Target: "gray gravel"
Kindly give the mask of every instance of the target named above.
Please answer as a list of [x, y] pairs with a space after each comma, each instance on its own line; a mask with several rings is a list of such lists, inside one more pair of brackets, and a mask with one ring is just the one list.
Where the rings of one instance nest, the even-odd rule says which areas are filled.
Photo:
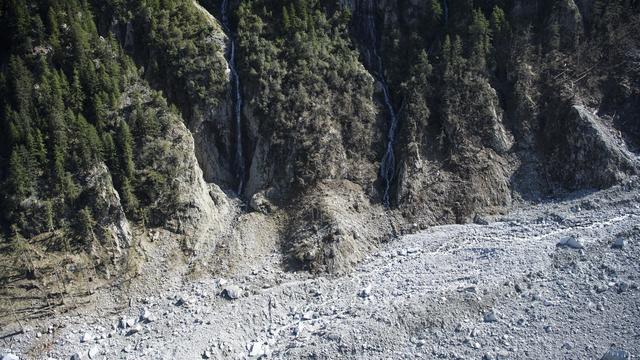
[[25, 357], [67, 359], [76, 353], [83, 358], [134, 359], [320, 358], [395, 359], [407, 358], [476, 359], [629, 359], [640, 357], [640, 195], [636, 182], [595, 193], [581, 195], [569, 200], [525, 206], [503, 217], [487, 218], [486, 225], [474, 224], [439, 226], [389, 242], [370, 255], [349, 275], [337, 278], [312, 277], [307, 273], [283, 272], [277, 250], [260, 258], [251, 271], [224, 278], [204, 276], [197, 279], [166, 274], [163, 282], [132, 295], [116, 289], [105, 289], [97, 304], [72, 315], [61, 315], [26, 325], [28, 332], [6, 339], [0, 351]]

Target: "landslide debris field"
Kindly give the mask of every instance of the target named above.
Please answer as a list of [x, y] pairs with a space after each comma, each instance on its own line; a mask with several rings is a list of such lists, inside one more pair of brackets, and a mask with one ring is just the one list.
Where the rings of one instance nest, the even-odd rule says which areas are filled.
[[[285, 272], [279, 251], [256, 255], [249, 265], [225, 277], [184, 275], [186, 271], [169, 259], [149, 262], [144, 273], [128, 286], [102, 288], [95, 293], [92, 303], [69, 313], [22, 323], [25, 332], [13, 335], [19, 327], [18, 323], [2, 328], [1, 350], [23, 358], [139, 359], [318, 358], [567, 359], [633, 359], [640, 355], [640, 183], [634, 180], [605, 191], [575, 194], [571, 198], [521, 207], [504, 216], [488, 219], [488, 225], [474, 224], [439, 226], [385, 243], [362, 262], [352, 273], [339, 277], [313, 276], [306, 272]], [[150, 246], [147, 256], [160, 258], [171, 249]]]

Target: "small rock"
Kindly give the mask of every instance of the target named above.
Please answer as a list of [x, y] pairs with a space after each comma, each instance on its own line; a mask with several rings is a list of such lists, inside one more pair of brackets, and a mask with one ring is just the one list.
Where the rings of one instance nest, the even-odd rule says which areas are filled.
[[305, 312], [302, 317], [303, 320], [311, 320], [313, 319], [315, 314], [314, 313], [313, 311], [307, 311], [309, 312]]
[[189, 304], [189, 299], [187, 297], [181, 296], [180, 296], [175, 303], [176, 306], [184, 306]]
[[498, 320], [495, 311], [490, 311], [484, 315], [484, 321], [487, 322], [495, 322]]
[[233, 285], [229, 285], [223, 289], [222, 294], [225, 297], [230, 300], [234, 300], [237, 299], [242, 296], [242, 290], [239, 286]]
[[491, 353], [488, 352], [484, 354], [482, 359], [485, 360], [494, 360], [497, 358]]
[[129, 329], [129, 331], [127, 331], [126, 336], [130, 336], [140, 332], [142, 331], [142, 327], [139, 325], [137, 325]]
[[94, 335], [89, 332], [87, 332], [83, 334], [80, 340], [81, 344], [82, 343], [90, 342], [94, 340]]
[[496, 358], [497, 360], [508, 359], [510, 356], [509, 352], [506, 350], [501, 349], [496, 352]]
[[629, 285], [625, 282], [619, 282], [617, 285], [617, 291], [618, 293], [622, 293], [628, 290], [629, 289]]
[[626, 360], [630, 358], [630, 354], [629, 352], [622, 349], [612, 348], [610, 348], [604, 355], [601, 359], [602, 360]]
[[147, 308], [143, 308], [143, 309], [141, 312], [139, 319], [141, 322], [148, 323], [154, 321], [154, 319], [153, 315], [149, 309]]
[[561, 239], [557, 244], [557, 246], [565, 246], [574, 249], [584, 249], [584, 246], [580, 240], [575, 238], [576, 237], [568, 237]]
[[88, 351], [88, 355], [90, 359], [94, 359], [99, 355], [100, 351], [100, 350], [99, 346], [94, 346]]
[[474, 221], [474, 223], [478, 225], [482, 225], [484, 226], [489, 225], [489, 221], [481, 216], [477, 214], [476, 214], [473, 221]]
[[131, 318], [124, 317], [120, 318], [118, 326], [123, 329], [131, 327], [135, 325], [135, 319]]
[[72, 360], [81, 360], [82, 358], [81, 354], [77, 353], [75, 353], [69, 358]]
[[359, 294], [358, 294], [360, 297], [365, 298], [369, 297], [372, 289], [372, 285], [370, 283], [368, 286], [360, 290]]
[[264, 345], [264, 343], [260, 342], [255, 342], [251, 345], [251, 349], [249, 355], [251, 357], [259, 358], [267, 354], [268, 349], [268, 345]]
[[203, 355], [202, 353], [202, 358], [205, 359], [210, 359], [211, 357], [211, 352], [207, 350], [208, 351], [204, 351]]
[[618, 237], [614, 242], [612, 245], [612, 248], [617, 249], [623, 249], [625, 245], [625, 241], [624, 238], [620, 237]]

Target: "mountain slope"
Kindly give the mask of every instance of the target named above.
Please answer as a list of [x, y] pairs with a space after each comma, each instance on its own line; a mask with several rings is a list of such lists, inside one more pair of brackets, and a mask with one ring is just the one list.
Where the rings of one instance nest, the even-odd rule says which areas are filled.
[[[245, 264], [248, 249], [286, 254], [282, 267], [337, 274], [349, 272], [361, 259], [390, 238], [433, 225], [479, 221], [486, 215], [507, 212], [515, 204], [536, 202], [574, 190], [604, 188], [617, 184], [638, 173], [640, 64], [640, 4], [627, 0], [483, 0], [449, 1], [363, 0], [328, 1], [310, 0], [193, 1], [187, 0], [104, 1], [6, 0], [1, 2], [0, 108], [3, 130], [0, 140], [0, 200], [2, 204], [2, 285], [9, 297], [28, 295], [27, 303], [50, 307], [89, 290], [89, 282], [137, 274], [143, 260], [143, 244], [160, 231], [170, 231], [161, 241], [176, 242], [192, 271], [223, 272]], [[248, 228], [256, 243], [247, 245], [242, 238]]]

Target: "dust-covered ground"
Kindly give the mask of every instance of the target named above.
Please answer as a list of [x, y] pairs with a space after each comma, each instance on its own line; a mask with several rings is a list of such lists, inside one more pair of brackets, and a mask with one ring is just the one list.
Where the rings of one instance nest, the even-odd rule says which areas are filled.
[[[255, 233], [239, 237], [239, 247], [245, 247], [246, 260], [225, 278], [211, 276], [205, 271], [187, 274], [171, 245], [148, 244], [145, 255], [149, 260], [141, 277], [130, 284], [97, 290], [90, 305], [69, 313], [22, 324], [26, 332], [15, 335], [18, 324], [1, 329], [0, 349], [23, 358], [161, 359], [238, 358], [327, 358], [558, 359], [614, 359], [639, 358], [640, 350], [640, 183], [634, 180], [605, 191], [575, 194], [565, 200], [522, 206], [506, 216], [489, 219], [487, 225], [475, 224], [439, 226], [383, 244], [348, 275], [334, 278], [314, 277], [306, 272], [285, 272], [276, 238], [253, 247]], [[248, 224], [259, 220], [240, 219]]]

